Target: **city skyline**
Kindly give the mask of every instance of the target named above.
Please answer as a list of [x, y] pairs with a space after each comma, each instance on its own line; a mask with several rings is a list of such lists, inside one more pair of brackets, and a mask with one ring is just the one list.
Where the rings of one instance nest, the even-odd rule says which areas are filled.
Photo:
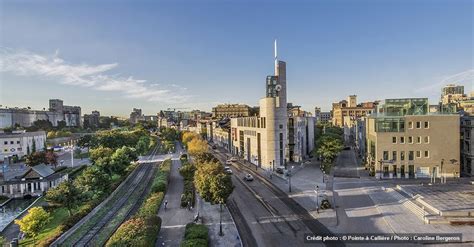
[[[359, 102], [401, 97], [428, 97], [432, 104], [438, 102], [442, 86], [451, 83], [464, 85], [467, 93], [473, 90], [472, 35], [465, 30], [472, 30], [472, 9], [469, 1], [458, 1], [454, 3], [418, 1], [414, 3], [396, 2], [385, 3], [363, 2], [356, 4], [346, 1], [335, 3], [326, 2], [272, 5], [266, 2], [250, 3], [226, 3], [206, 2], [199, 12], [194, 4], [183, 5], [167, 2], [156, 4], [141, 2], [133, 5], [129, 2], [91, 4], [81, 1], [66, 5], [58, 2], [24, 3], [2, 1], [1, 78], [1, 105], [43, 109], [50, 98], [60, 98], [72, 105], [80, 105], [85, 113], [98, 109], [103, 115], [127, 116], [133, 107], [142, 108], [145, 114], [156, 114], [160, 109], [185, 107], [209, 111], [219, 103], [243, 103], [253, 106], [257, 105], [265, 84], [265, 75], [272, 73], [273, 39], [278, 38], [281, 59], [289, 62], [288, 73], [289, 90], [288, 101], [312, 112], [317, 105], [327, 112], [332, 103], [344, 99], [345, 95], [358, 94]], [[272, 18], [263, 14], [265, 10], [269, 13], [283, 13], [284, 18]]]

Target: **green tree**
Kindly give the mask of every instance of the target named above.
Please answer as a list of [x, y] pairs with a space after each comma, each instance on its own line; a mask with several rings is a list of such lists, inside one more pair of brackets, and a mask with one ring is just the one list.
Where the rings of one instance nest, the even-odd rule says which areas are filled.
[[224, 173], [220, 173], [215, 176], [211, 177], [210, 186], [211, 199], [211, 203], [225, 203], [232, 192], [234, 187], [230, 176]]
[[96, 146], [97, 142], [96, 138], [94, 136], [90, 135], [84, 135], [86, 136], [82, 136], [78, 141], [77, 145], [81, 147], [92, 147]]
[[41, 207], [33, 207], [27, 211], [29, 212], [23, 218], [19, 220], [15, 220], [15, 224], [19, 225], [20, 230], [30, 237], [33, 237], [33, 245], [35, 246], [36, 237], [39, 233], [50, 220], [50, 214]]
[[342, 150], [343, 146], [342, 140], [331, 135], [323, 135], [318, 141], [317, 149], [316, 153], [321, 156], [323, 160], [322, 161], [325, 168], [327, 170], [339, 153]]
[[117, 149], [113, 155], [111, 157], [111, 161], [110, 165], [112, 166], [111, 169], [114, 173], [121, 175], [123, 175], [125, 171], [125, 170], [130, 164], [132, 160], [130, 156], [130, 150], [132, 150], [128, 147], [123, 147], [118, 149]]
[[78, 206], [82, 200], [83, 196], [78, 188], [70, 181], [65, 181], [60, 184], [55, 188], [50, 189], [46, 194], [46, 201], [50, 203], [66, 207], [70, 216], [72, 214], [72, 210]]
[[106, 157], [110, 157], [113, 153], [114, 152], [111, 148], [100, 146], [99, 147], [92, 149], [90, 149], [89, 153], [89, 157], [91, 161], [91, 162], [95, 163], [98, 159]]
[[150, 143], [150, 138], [147, 136], [142, 136], [137, 143], [136, 148], [137, 153], [141, 155], [144, 155], [148, 150]]
[[31, 150], [34, 154], [36, 151], [36, 142], [34, 138], [32, 141], [32, 150]]
[[197, 190], [201, 196], [205, 201], [212, 201], [213, 195], [211, 190], [211, 186], [212, 178], [217, 175], [223, 173], [223, 168], [221, 164], [216, 162], [207, 162], [209, 163], [198, 164], [196, 172], [195, 170], [194, 179], [195, 185]]
[[47, 161], [46, 157], [45, 152], [34, 152], [29, 155], [27, 155], [25, 163], [26, 164], [31, 167], [34, 166], [41, 164], [45, 164], [49, 162]]
[[103, 171], [96, 166], [90, 166], [85, 169], [74, 181], [74, 185], [76, 185], [83, 193], [87, 195], [87, 197], [93, 199], [100, 196], [105, 192], [109, 191], [110, 180], [108, 175]]

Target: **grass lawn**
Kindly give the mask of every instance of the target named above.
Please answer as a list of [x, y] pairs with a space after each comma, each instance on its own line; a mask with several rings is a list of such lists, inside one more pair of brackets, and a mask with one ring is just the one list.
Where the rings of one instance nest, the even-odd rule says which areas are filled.
[[[41, 239], [45, 239], [51, 236], [57, 232], [57, 227], [62, 223], [69, 217], [68, 212], [66, 208], [58, 208], [56, 209], [50, 213], [51, 215], [51, 219], [50, 221], [40, 233], [37, 238], [36, 242], [38, 243]], [[20, 242], [21, 247], [22, 246], [33, 246], [33, 238], [26, 238], [22, 240]]]

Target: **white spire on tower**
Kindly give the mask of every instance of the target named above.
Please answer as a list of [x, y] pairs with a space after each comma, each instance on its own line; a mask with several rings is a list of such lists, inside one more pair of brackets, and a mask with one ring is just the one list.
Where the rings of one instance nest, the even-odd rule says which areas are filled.
[[277, 49], [277, 39], [275, 39], [274, 42], [274, 63], [275, 75], [277, 75], [278, 71], [277, 73], [278, 68], [278, 64]]

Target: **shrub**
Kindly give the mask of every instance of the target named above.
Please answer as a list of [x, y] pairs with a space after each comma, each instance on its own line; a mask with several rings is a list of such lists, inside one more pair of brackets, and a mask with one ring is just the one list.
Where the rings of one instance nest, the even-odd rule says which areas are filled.
[[199, 225], [194, 223], [188, 223], [186, 226], [184, 238], [183, 242], [181, 243], [181, 247], [189, 247], [194, 246], [192, 247], [198, 246], [207, 247], [209, 243], [208, 230], [207, 226], [203, 225]]
[[157, 214], [158, 211], [164, 196], [165, 195], [161, 192], [157, 192], [150, 195], [149, 197], [140, 208], [138, 213], [138, 217], [152, 216]]
[[112, 236], [107, 243], [106, 246], [148, 246], [152, 243], [155, 243], [158, 232], [161, 226], [161, 218], [155, 215], [147, 217], [138, 217], [130, 219], [123, 223]]
[[171, 162], [171, 160], [165, 160], [161, 165], [157, 175], [153, 181], [151, 190], [153, 193], [158, 192], [165, 192], [167, 187], [169, 177]]

